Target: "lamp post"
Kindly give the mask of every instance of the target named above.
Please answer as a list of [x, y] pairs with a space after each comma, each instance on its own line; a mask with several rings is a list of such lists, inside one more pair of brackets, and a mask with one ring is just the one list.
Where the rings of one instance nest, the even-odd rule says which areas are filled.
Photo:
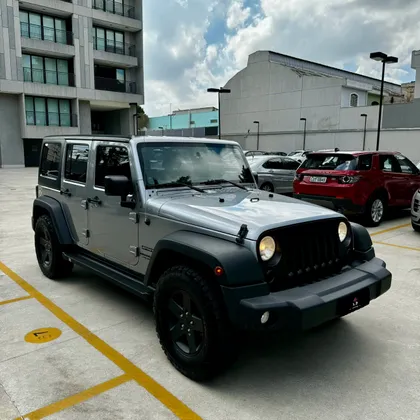
[[259, 145], [260, 129], [260, 123], [259, 121], [255, 121], [252, 123], [257, 124], [257, 150], [259, 150]]
[[367, 114], [361, 114], [361, 117], [364, 117], [364, 127], [363, 144], [363, 149], [361, 150], [365, 150], [366, 138], [367, 121]]
[[304, 125], [303, 138], [303, 150], [305, 150], [306, 144], [306, 129], [307, 119], [305, 118], [300, 118], [300, 121], [304, 121]]
[[221, 136], [221, 115], [220, 104], [221, 94], [224, 93], [230, 93], [231, 91], [230, 89], [226, 89], [221, 87], [219, 89], [215, 88], [209, 88], [208, 87], [207, 92], [214, 93], [218, 93], [218, 137], [220, 140]]
[[162, 130], [161, 136], [162, 135], [163, 137], [164, 133], [164, 127], [160, 126], [157, 128]]
[[370, 58], [376, 61], [382, 62], [382, 69], [381, 88], [379, 108], [378, 125], [376, 150], [379, 151], [380, 135], [382, 115], [383, 93], [384, 89], [385, 67], [387, 63], [397, 63], [399, 58], [392, 56], [388, 56], [387, 54], [380, 52], [374, 52], [370, 54]]

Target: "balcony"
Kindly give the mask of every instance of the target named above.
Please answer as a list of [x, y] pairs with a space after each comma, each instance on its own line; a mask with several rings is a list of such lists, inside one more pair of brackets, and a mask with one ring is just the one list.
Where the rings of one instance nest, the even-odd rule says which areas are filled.
[[47, 84], [54, 85], [75, 87], [75, 75], [72, 73], [52, 71], [40, 69], [33, 69], [25, 67], [24, 66], [23, 71], [24, 81], [27, 82]]
[[118, 2], [114, 0], [93, 0], [92, 5], [93, 9], [111, 13], [113, 14], [131, 18], [135, 19], [135, 10], [134, 6], [126, 5], [125, 6], [122, 2]]
[[26, 125], [30, 126], [53, 127], [78, 127], [78, 123], [77, 114], [69, 114], [53, 112], [26, 111]]
[[115, 79], [101, 77], [95, 76], [95, 89], [100, 90], [116, 92], [135, 94], [137, 94], [136, 82], [122, 81]]
[[123, 55], [134, 57], [136, 56], [135, 45], [116, 41], [111, 44], [107, 44], [104, 39], [93, 37], [94, 50]]
[[67, 45], [73, 45], [73, 33], [69, 31], [66, 31], [42, 26], [33, 24], [29, 24], [24, 22], [20, 22], [21, 37], [26, 38], [47, 41]]

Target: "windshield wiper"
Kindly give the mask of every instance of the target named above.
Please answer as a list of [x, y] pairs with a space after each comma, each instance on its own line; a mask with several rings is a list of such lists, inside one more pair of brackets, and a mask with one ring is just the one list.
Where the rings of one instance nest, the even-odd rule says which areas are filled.
[[204, 182], [199, 183], [201, 184], [208, 185], [212, 185], [224, 183], [228, 183], [237, 187], [244, 190], [248, 191], [247, 188], [235, 182], [224, 179], [211, 179], [213, 180], [208, 180]]
[[190, 185], [190, 184], [179, 182], [168, 182], [170, 183], [159, 184], [155, 184], [155, 187], [158, 188], [172, 187], [183, 186], [187, 187], [191, 189], [199, 192], [203, 193], [207, 192], [204, 189]]

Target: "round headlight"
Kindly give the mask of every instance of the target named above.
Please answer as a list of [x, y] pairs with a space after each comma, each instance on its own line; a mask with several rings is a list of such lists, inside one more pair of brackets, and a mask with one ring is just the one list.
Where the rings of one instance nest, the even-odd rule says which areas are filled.
[[265, 236], [260, 242], [259, 247], [259, 251], [261, 258], [263, 261], [267, 261], [271, 259], [274, 256], [275, 252], [276, 246], [275, 242], [273, 238], [269, 236]]
[[341, 242], [342, 242], [347, 238], [348, 232], [348, 228], [346, 223], [342, 222], [341, 221], [338, 227], [338, 234], [340, 241]]

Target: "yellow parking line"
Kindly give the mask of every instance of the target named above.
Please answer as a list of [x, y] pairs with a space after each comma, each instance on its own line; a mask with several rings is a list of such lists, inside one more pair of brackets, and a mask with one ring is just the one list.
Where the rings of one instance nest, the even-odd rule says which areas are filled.
[[[116, 387], [133, 379], [130, 376], [125, 374], [105, 382], [71, 396], [34, 411], [23, 416], [24, 420], [39, 420], [73, 406], [81, 403], [100, 394]], [[21, 417], [14, 419], [17, 420], [21, 420]]]
[[393, 231], [401, 229], [405, 227], [411, 226], [411, 224], [402, 224], [404, 225], [400, 225], [390, 228], [377, 232], [371, 234], [370, 236], [374, 236], [379, 235]]
[[385, 245], [395, 247], [397, 248], [410, 250], [420, 252], [420, 248], [406, 246], [393, 244], [384, 242], [376, 241], [374, 241], [374, 243], [382, 245]]
[[29, 296], [25, 296], [8, 300], [2, 301], [0, 301], [0, 307], [1, 305], [5, 305], [7, 304], [16, 302], [32, 298], [32, 296], [28, 295]]
[[161, 385], [124, 356], [77, 321], [40, 292], [5, 265], [0, 262], [0, 269], [21, 287], [30, 295], [36, 299], [59, 319], [115, 364], [122, 370], [163, 404], [179, 418], [183, 420], [197, 420], [202, 419], [198, 415]]

